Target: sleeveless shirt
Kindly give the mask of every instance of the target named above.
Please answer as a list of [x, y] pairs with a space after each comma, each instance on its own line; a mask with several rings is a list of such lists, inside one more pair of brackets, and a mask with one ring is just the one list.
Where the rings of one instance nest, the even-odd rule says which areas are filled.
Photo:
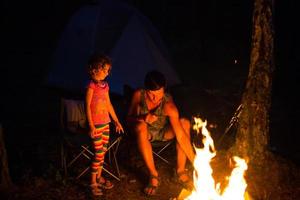
[[[163, 108], [165, 104], [171, 97], [169, 94], [165, 93], [161, 102], [158, 107], [151, 111], [151, 113], [157, 116], [158, 118], [156, 121], [148, 125], [148, 130], [152, 131], [156, 131], [162, 129], [168, 125], [169, 121], [163, 110]], [[141, 108], [140, 113], [142, 115], [144, 115], [150, 112], [148, 109], [145, 99], [145, 91], [143, 88], [141, 91], [141, 100], [140, 104]]]

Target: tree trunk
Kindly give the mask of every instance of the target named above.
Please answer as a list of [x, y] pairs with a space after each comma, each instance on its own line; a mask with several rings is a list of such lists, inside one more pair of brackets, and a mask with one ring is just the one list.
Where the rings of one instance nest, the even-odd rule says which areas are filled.
[[246, 87], [242, 97], [242, 102], [243, 108], [240, 116], [237, 130], [236, 141], [234, 148], [235, 153], [245, 158], [249, 158], [249, 162], [255, 162], [255, 165], [262, 165], [268, 153], [267, 148], [269, 141], [269, 111], [271, 103], [271, 98], [272, 78], [274, 66], [273, 50], [274, 46], [273, 37], [273, 23], [272, 19], [273, 5], [273, 0], [255, 0], [253, 16], [252, 43], [249, 71]]
[[7, 159], [6, 149], [5, 146], [3, 134], [3, 129], [1, 123], [0, 125], [0, 191], [2, 191], [6, 190], [12, 186], [12, 182], [9, 173], [9, 169]]

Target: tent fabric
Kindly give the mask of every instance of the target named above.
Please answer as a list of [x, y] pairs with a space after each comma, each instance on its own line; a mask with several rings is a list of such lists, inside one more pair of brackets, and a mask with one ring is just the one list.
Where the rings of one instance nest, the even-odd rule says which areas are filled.
[[79, 12], [74, 14], [72, 18], [62, 34], [53, 57], [49, 72], [47, 77], [46, 84], [47, 85], [55, 87], [62, 89], [81, 92], [83, 90], [82, 86], [85, 85], [87, 73], [85, 67], [88, 58], [93, 52], [93, 46], [97, 21], [96, 21], [98, 12], [96, 7], [91, 6], [87, 6], [82, 8]]
[[108, 54], [112, 59], [112, 71], [107, 80], [110, 85], [111, 91], [118, 94], [123, 94], [123, 85], [128, 85], [134, 88], [143, 87], [143, 80], [146, 72], [152, 69], [157, 69], [165, 74], [169, 85], [173, 85], [180, 84], [180, 79], [171, 65], [167, 49], [164, 44], [158, 32], [153, 26], [150, 21], [137, 10], [122, 2], [108, 0], [96, 5], [88, 5], [81, 8], [73, 15], [65, 28], [57, 45], [46, 81], [47, 85], [53, 87], [69, 91], [82, 93], [88, 80], [86, 69], [86, 64], [89, 58], [93, 53], [102, 52]]

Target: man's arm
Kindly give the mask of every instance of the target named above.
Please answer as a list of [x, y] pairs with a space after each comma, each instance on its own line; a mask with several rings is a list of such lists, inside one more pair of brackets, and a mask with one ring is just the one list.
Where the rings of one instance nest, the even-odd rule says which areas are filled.
[[195, 158], [195, 154], [190, 140], [182, 126], [179, 119], [179, 113], [177, 108], [173, 101], [170, 101], [165, 104], [164, 110], [166, 114], [169, 118], [170, 122], [175, 134], [177, 141], [185, 153], [188, 159], [193, 163], [193, 162]]
[[127, 123], [134, 123], [145, 120], [144, 119], [144, 116], [139, 115], [139, 111], [140, 97], [141, 93], [140, 90], [136, 90], [138, 91], [135, 91], [132, 97], [130, 105], [128, 111], [126, 119]]

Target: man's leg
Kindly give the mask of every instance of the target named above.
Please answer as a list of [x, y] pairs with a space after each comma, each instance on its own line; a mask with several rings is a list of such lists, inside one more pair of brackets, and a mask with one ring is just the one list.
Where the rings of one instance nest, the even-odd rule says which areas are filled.
[[[187, 162], [187, 157], [183, 150], [180, 146], [178, 142], [177, 142], [176, 146], [177, 152], [177, 173], [183, 172], [185, 170], [186, 160]], [[181, 117], [180, 122], [188, 138], [190, 139], [190, 130], [191, 124], [190, 126], [190, 121], [184, 118], [182, 118]], [[184, 179], [189, 177], [181, 177], [184, 178]]]
[[[150, 177], [158, 177], [158, 173], [155, 166], [154, 161], [152, 150], [152, 146], [149, 140], [149, 138], [147, 128], [147, 124], [143, 122], [140, 123], [139, 122], [135, 128], [135, 132], [136, 132], [138, 146], [139, 150], [148, 169], [150, 174]], [[154, 186], [158, 186], [159, 183], [157, 178], [150, 178], [149, 183]], [[146, 193], [151, 195], [151, 194], [155, 192], [151, 187], [147, 188], [146, 189]]]
[[[187, 157], [183, 150], [180, 146], [177, 140], [176, 144], [177, 156], [177, 172], [181, 172], [185, 169], [185, 165], [187, 160]], [[185, 133], [190, 140], [190, 126], [191, 128], [190, 122], [188, 119], [182, 118], [180, 120], [181, 125], [183, 128]], [[172, 128], [171, 127], [165, 132], [164, 136], [164, 140], [169, 140], [174, 138], [175, 136], [175, 134]]]
[[[187, 157], [177, 140], [176, 144], [177, 156], [177, 167], [176, 171], [179, 176], [180, 181], [185, 182], [189, 180], [188, 174], [186, 173], [185, 172], [185, 167], [187, 159]], [[182, 128], [183, 126], [184, 131], [188, 138], [190, 138], [190, 131], [191, 125], [189, 120], [184, 118], [181, 118], [180, 121]], [[170, 126], [170, 129], [165, 133], [164, 138], [165, 140], [169, 140], [175, 137], [175, 134], [172, 128]]]

